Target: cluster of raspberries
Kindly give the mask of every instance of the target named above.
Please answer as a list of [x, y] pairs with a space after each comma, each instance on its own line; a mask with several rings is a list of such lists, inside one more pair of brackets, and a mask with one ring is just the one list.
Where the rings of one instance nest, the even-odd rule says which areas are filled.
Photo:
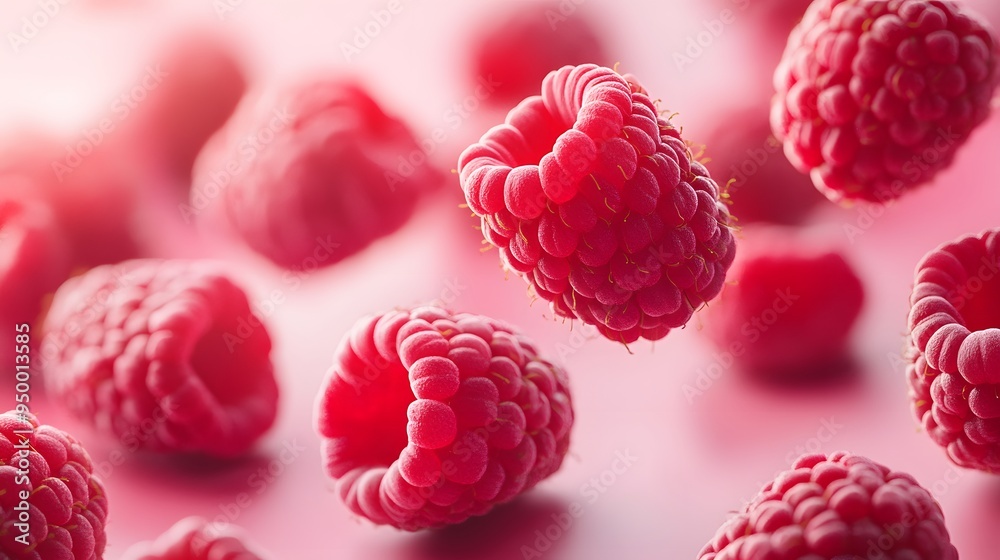
[[637, 81], [607, 68], [588, 64], [552, 71], [543, 82], [541, 95], [529, 96], [510, 112], [505, 123], [494, 127], [460, 156], [458, 170], [468, 206], [479, 216], [486, 241], [499, 248], [504, 265], [520, 274], [557, 315], [594, 325], [607, 339], [627, 343], [643, 338], [656, 341], [687, 322], [696, 309], [719, 294], [736, 250], [728, 210], [720, 200], [720, 190], [703, 165], [695, 161], [679, 130], [658, 115], [657, 107]]

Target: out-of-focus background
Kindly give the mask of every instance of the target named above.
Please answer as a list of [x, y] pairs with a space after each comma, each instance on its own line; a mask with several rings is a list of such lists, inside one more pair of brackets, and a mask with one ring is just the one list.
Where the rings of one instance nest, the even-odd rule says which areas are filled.
[[[66, 429], [85, 443], [108, 487], [110, 510], [108, 559], [117, 559], [134, 542], [154, 538], [183, 516], [196, 515], [241, 524], [274, 558], [436, 560], [539, 558], [575, 560], [693, 558], [729, 515], [802, 452], [849, 450], [914, 475], [940, 502], [963, 560], [994, 560], [1000, 545], [1000, 478], [956, 468], [918, 427], [910, 412], [901, 356], [912, 270], [923, 253], [960, 235], [997, 225], [1000, 122], [995, 116], [973, 135], [952, 167], [924, 188], [886, 206], [841, 208], [820, 200], [813, 212], [796, 217], [813, 235], [840, 246], [866, 285], [866, 304], [852, 338], [852, 372], [824, 383], [790, 387], [752, 381], [699, 333], [700, 317], [660, 342], [621, 346], [553, 316], [541, 301], [530, 304], [524, 282], [501, 271], [496, 251], [482, 252], [475, 222], [464, 209], [457, 176], [451, 174], [402, 230], [335, 266], [301, 274], [303, 282], [289, 285], [283, 271], [220, 234], [186, 223], [181, 208], [191, 181], [155, 165], [157, 149], [143, 142], [159, 125], [147, 109], [172, 80], [204, 60], [199, 41], [219, 40], [236, 53], [251, 93], [319, 72], [355, 76], [388, 111], [407, 121], [417, 139], [426, 139], [431, 164], [450, 171], [462, 149], [502, 118], [512, 104], [478, 94], [471, 47], [489, 24], [526, 2], [251, 0], [19, 0], [0, 4], [0, 138], [30, 151], [37, 135], [59, 139], [66, 164], [91, 146], [104, 165], [128, 171], [129, 221], [146, 255], [221, 258], [257, 303], [275, 341], [275, 361], [282, 392], [279, 421], [251, 458], [223, 464], [168, 460], [130, 452], [114, 465], [108, 460], [122, 448], [79, 424], [42, 398], [34, 409], [42, 421]], [[506, 320], [519, 326], [570, 373], [577, 417], [570, 454], [562, 470], [510, 505], [451, 529], [409, 535], [357, 519], [340, 503], [322, 469], [318, 439], [312, 427], [313, 401], [339, 339], [362, 315], [429, 301]], [[637, 76], [693, 143], [705, 143], [708, 158], [714, 156], [709, 138], [726, 138], [765, 121], [771, 76], [799, 2], [758, 0], [664, 1], [563, 0], [551, 6], [558, 26], [579, 17], [593, 24], [610, 63]], [[170, 107], [168, 121], [201, 123], [202, 101], [197, 95]], [[179, 46], [194, 45], [195, 53], [178, 63], [163, 59]], [[1000, 17], [994, 0], [969, 1], [970, 6]], [[284, 296], [278, 305], [263, 302], [277, 290]], [[578, 504], [583, 515], [566, 517]]]

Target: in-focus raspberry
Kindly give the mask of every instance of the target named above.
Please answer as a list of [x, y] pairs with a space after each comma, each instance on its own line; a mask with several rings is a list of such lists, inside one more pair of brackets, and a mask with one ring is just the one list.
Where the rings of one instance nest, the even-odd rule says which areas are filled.
[[772, 124], [775, 134], [784, 141], [786, 157], [803, 173], [809, 173], [816, 187], [832, 200], [889, 201], [930, 180], [951, 163], [958, 149], [989, 115], [991, 102], [998, 80], [998, 39], [991, 25], [951, 1], [907, 0], [872, 1], [816, 0], [792, 33], [773, 81], [777, 91], [772, 108]]
[[993, 473], [1000, 470], [1000, 399], [997, 388], [1000, 384], [1000, 230], [993, 229], [945, 244], [928, 253], [916, 267], [914, 287], [910, 297], [907, 376], [914, 413], [932, 439], [946, 450], [949, 458], [958, 465]]
[[723, 197], [730, 203], [730, 212], [741, 225], [756, 222], [766, 222], [795, 225], [806, 221], [812, 210], [825, 199], [811, 185], [808, 178], [797, 171], [782, 154], [782, 144], [771, 132], [767, 108], [754, 106], [730, 111], [722, 116], [717, 127], [705, 137], [707, 161], [706, 166], [719, 185], [725, 185]]
[[[51, 426], [39, 424], [32, 414], [10, 411], [0, 415], [0, 557], [9, 560], [101, 560], [107, 543], [105, 529], [108, 513], [108, 499], [103, 484], [93, 473], [93, 464], [87, 452], [71, 435]], [[19, 525], [25, 514], [28, 518], [26, 534]]]
[[394, 311], [360, 320], [340, 344], [317, 402], [316, 427], [322, 437], [324, 461], [329, 475], [338, 480], [338, 493], [351, 511], [374, 522], [410, 531], [459, 523], [509, 501], [558, 470], [567, 451], [574, 418], [567, 377], [562, 369], [539, 356], [534, 345], [510, 326], [486, 317], [425, 307], [406, 311]]
[[260, 552], [252, 545], [242, 529], [228, 523], [210, 522], [200, 517], [190, 517], [181, 520], [154, 541], [136, 544], [125, 552], [124, 560], [264, 560], [268, 557]]
[[362, 250], [372, 242], [399, 229], [412, 214], [421, 195], [437, 187], [444, 177], [427, 159], [424, 150], [401, 120], [386, 114], [364, 89], [356, 83], [334, 79], [317, 79], [291, 88], [274, 99], [262, 98], [257, 102], [245, 102], [226, 126], [209, 143], [197, 162], [189, 212], [199, 213], [219, 197], [232, 228], [251, 247], [280, 266], [295, 268], [315, 260], [319, 266], [329, 266]]
[[719, 199], [720, 190], [703, 165], [694, 159], [679, 130], [661, 117], [655, 104], [634, 78], [590, 64], [552, 71], [543, 81], [542, 94], [527, 98], [509, 113], [504, 124], [495, 126], [460, 156], [458, 168], [468, 205], [480, 219], [486, 240], [499, 248], [504, 265], [520, 274], [558, 316], [578, 319], [595, 327], [610, 340], [626, 343], [642, 338], [660, 340], [673, 328], [684, 326], [696, 309], [719, 294], [736, 250], [728, 210]]
[[814, 240], [789, 228], [763, 227], [746, 229], [740, 252], [729, 274], [731, 281], [723, 290], [722, 295], [705, 311], [703, 332], [718, 347], [738, 356], [737, 362], [743, 370], [755, 376], [803, 380], [834, 372], [846, 362], [851, 332], [864, 304], [864, 285], [840, 250], [832, 245]]
[[959, 560], [958, 552], [951, 543], [940, 506], [929, 492], [908, 474], [897, 472], [864, 457], [838, 452], [830, 455], [805, 455], [796, 460], [791, 469], [780, 474], [735, 516], [725, 523], [698, 555], [698, 560], [858, 560], [864, 559]]
[[560, 3], [551, 2], [517, 5], [498, 17], [493, 13], [488, 21], [484, 21], [472, 41], [471, 80], [478, 83], [482, 80], [494, 85], [494, 91], [488, 91], [485, 100], [494, 104], [511, 106], [537, 91], [538, 85], [552, 69], [564, 66], [588, 63], [610, 64], [601, 35], [581, 9], [567, 15]]
[[66, 282], [57, 292], [45, 322], [40, 359], [48, 393], [79, 417], [135, 447], [162, 452], [194, 453], [227, 458], [244, 453], [269, 429], [276, 417], [278, 390], [270, 358], [271, 342], [267, 329], [252, 312], [245, 293], [213, 265], [199, 262], [149, 260], [99, 267]]

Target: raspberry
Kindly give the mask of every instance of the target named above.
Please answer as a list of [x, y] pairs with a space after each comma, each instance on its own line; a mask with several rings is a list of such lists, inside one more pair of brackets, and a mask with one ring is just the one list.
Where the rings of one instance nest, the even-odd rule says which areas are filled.
[[578, 11], [565, 16], [556, 2], [516, 6], [498, 18], [494, 16], [480, 28], [472, 42], [472, 81], [484, 79], [497, 85], [487, 98], [490, 103], [511, 106], [538, 90], [538, 85], [553, 68], [584, 63], [610, 63], [600, 35], [584, 14]]
[[[0, 533], [0, 556], [6, 560], [98, 560], [102, 558], [106, 544], [105, 528], [108, 511], [108, 500], [102, 483], [93, 473], [93, 465], [87, 452], [72, 436], [52, 426], [40, 425], [32, 414], [10, 411], [0, 415], [0, 517], [2, 521]], [[23, 522], [22, 510], [27, 504], [28, 530], [26, 536], [17, 524]]]
[[502, 262], [522, 276], [559, 316], [583, 320], [611, 340], [629, 343], [641, 337], [655, 341], [688, 321], [696, 308], [715, 297], [720, 291], [736, 250], [728, 211], [719, 200], [719, 189], [703, 165], [695, 161], [677, 129], [657, 115], [657, 108], [636, 80], [599, 66], [586, 65], [555, 70], [543, 82], [542, 95], [527, 98], [509, 113], [505, 124], [496, 126], [461, 154], [458, 167], [467, 202], [481, 221], [486, 241], [500, 248]]
[[910, 299], [907, 378], [914, 412], [932, 439], [946, 450], [951, 460], [960, 466], [994, 472], [1000, 470], [1000, 400], [997, 395], [997, 387], [1000, 383], [1000, 241], [1000, 230], [994, 229], [945, 244], [927, 254], [916, 267], [915, 284]]
[[33, 324], [40, 313], [43, 298], [58, 287], [69, 274], [69, 254], [63, 234], [60, 230], [50, 209], [34, 200], [23, 200], [15, 197], [5, 198], [0, 193], [0, 279], [0, 294], [8, 295], [0, 303], [0, 321], [7, 326], [24, 323]]
[[45, 323], [41, 359], [48, 392], [79, 417], [133, 445], [155, 451], [196, 452], [219, 457], [242, 455], [272, 424], [276, 415], [278, 391], [269, 357], [271, 342], [267, 331], [251, 311], [245, 293], [209, 264], [180, 261], [136, 260], [113, 266], [101, 266], [69, 281], [58, 290]]
[[250, 545], [243, 531], [235, 526], [217, 522], [211, 523], [200, 517], [189, 517], [178, 522], [153, 542], [140, 543], [130, 548], [124, 556], [124, 560], [262, 560], [266, 557], [257, 551]]
[[965, 12], [952, 1], [904, 0], [874, 1], [816, 0], [792, 33], [774, 79], [777, 94], [773, 103], [772, 124], [776, 135], [783, 140], [787, 157], [801, 172], [810, 174], [814, 184], [831, 200], [889, 201], [928, 181], [952, 162], [955, 153], [990, 112], [990, 101], [998, 81], [996, 35], [988, 23]]
[[139, 141], [147, 144], [156, 164], [178, 179], [185, 187], [189, 186], [194, 163], [202, 147], [217, 130], [222, 127], [231, 115], [245, 92], [247, 83], [245, 74], [237, 55], [229, 44], [213, 34], [200, 30], [190, 30], [176, 38], [157, 59], [161, 62], [151, 66], [156, 74], [163, 73], [162, 81], [150, 94], [148, 101], [138, 106], [135, 116], [127, 121], [132, 128], [130, 132], [139, 137]]
[[724, 189], [730, 203], [730, 212], [740, 223], [767, 222], [794, 225], [804, 222], [809, 214], [824, 198], [810, 185], [809, 180], [797, 171], [781, 153], [781, 142], [772, 135], [765, 108], [756, 106], [730, 111], [721, 118], [718, 125], [706, 138], [708, 161], [706, 165], [712, 176], [720, 181], [731, 180]]
[[741, 252], [730, 272], [731, 285], [726, 286], [717, 303], [706, 310], [704, 333], [718, 346], [739, 356], [739, 363], [751, 374], [776, 378], [793, 378], [815, 377], [830, 373], [842, 364], [852, 328], [863, 306], [864, 288], [854, 270], [837, 249], [819, 246], [804, 238], [798, 239], [790, 228], [747, 229]]
[[[192, 207], [199, 211], [226, 181], [223, 204], [232, 226], [250, 246], [279, 265], [290, 268], [302, 266], [306, 259], [318, 260], [320, 265], [331, 265], [359, 251], [377, 239], [395, 231], [411, 216], [420, 195], [443, 179], [438, 170], [425, 161], [414, 168], [411, 154], [426, 155], [402, 121], [386, 114], [363, 88], [353, 83], [326, 79], [303, 84], [285, 93], [277, 103], [244, 104], [226, 127], [209, 144], [196, 165]], [[259, 149], [248, 149], [247, 142], [260, 145]], [[234, 165], [238, 173], [230, 175]]]
[[412, 531], [458, 523], [507, 502], [557, 471], [569, 446], [569, 436], [574, 417], [565, 371], [538, 356], [534, 345], [514, 329], [496, 320], [471, 314], [453, 314], [433, 306], [393, 312], [361, 320], [341, 342], [317, 402], [316, 427], [324, 439], [323, 450], [327, 472], [338, 481], [339, 494], [351, 511], [376, 523]]
[[698, 560], [854, 560], [869, 559], [958, 560], [958, 553], [950, 541], [941, 509], [930, 493], [908, 474], [893, 471], [864, 457], [839, 452], [829, 455], [805, 455], [796, 460], [791, 469], [780, 474], [734, 517], [721, 527], [714, 538], [698, 555]]

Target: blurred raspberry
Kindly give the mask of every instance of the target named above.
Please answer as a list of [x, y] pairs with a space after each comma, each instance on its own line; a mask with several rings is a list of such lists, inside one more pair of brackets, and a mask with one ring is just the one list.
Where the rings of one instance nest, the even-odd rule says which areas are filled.
[[33, 199], [51, 208], [70, 245], [70, 261], [75, 268], [115, 262], [137, 256], [141, 251], [131, 222], [137, 199], [134, 187], [139, 175], [137, 163], [125, 146], [109, 149], [110, 144], [96, 145], [85, 137], [63, 140], [23, 131], [0, 140], [0, 197], [25, 202]]
[[[10, 411], [0, 415], [0, 528], [0, 556], [6, 560], [101, 560], [106, 544], [105, 528], [108, 512], [108, 500], [102, 483], [93, 473], [93, 465], [87, 452], [72, 436], [51, 426], [39, 425], [34, 416]], [[28, 527], [19, 527], [26, 512]]]
[[361, 320], [341, 342], [317, 403], [316, 426], [324, 441], [324, 458], [328, 474], [338, 480], [338, 492], [351, 511], [378, 524], [387, 524], [410, 531], [459, 523], [514, 498], [558, 470], [567, 451], [574, 417], [565, 371], [538, 356], [534, 345], [511, 327], [487, 317], [453, 313], [426, 306], [410, 311], [395, 311]]
[[734, 517], [725, 523], [698, 555], [698, 560], [843, 560], [854, 559], [959, 560], [958, 552], [951, 543], [940, 506], [929, 492], [910, 475], [893, 471], [864, 457], [838, 452], [830, 455], [804, 455], [793, 464], [791, 469], [780, 474]]
[[951, 1], [899, 0], [860, 3], [841, 0], [816, 0], [791, 35], [774, 80], [777, 92], [772, 109], [772, 125], [776, 135], [784, 141], [786, 157], [802, 172], [810, 174], [815, 185], [831, 200], [888, 201], [930, 180], [953, 161], [955, 153], [990, 112], [990, 103], [1000, 74], [997, 70], [998, 40], [989, 24]]
[[244, 531], [232, 525], [215, 522], [211, 523], [200, 517], [189, 517], [178, 522], [153, 542], [140, 543], [132, 547], [125, 553], [124, 560], [262, 560], [266, 557], [257, 551], [250, 545]]
[[512, 106], [524, 98], [537, 92], [538, 85], [552, 69], [584, 63], [611, 64], [599, 34], [586, 15], [578, 10], [567, 12], [562, 4], [553, 1], [517, 6], [503, 14], [491, 14], [490, 19], [483, 21], [472, 42], [472, 82], [486, 79], [498, 85], [485, 101], [499, 105]]
[[795, 379], [811, 378], [830, 373], [843, 364], [851, 332], [863, 306], [864, 290], [861, 281], [838, 249], [818, 245], [790, 228], [747, 229], [738, 257], [729, 274], [731, 280], [716, 303], [705, 310], [704, 333], [712, 342], [738, 356], [737, 362], [749, 373], [763, 377]]
[[302, 266], [308, 258], [323, 266], [331, 265], [362, 250], [372, 242], [399, 229], [412, 214], [421, 194], [436, 187], [444, 176], [427, 161], [426, 154], [402, 121], [385, 114], [365, 90], [353, 83], [327, 79], [304, 84], [284, 93], [276, 102], [244, 103], [228, 125], [211, 141], [197, 162], [191, 205], [186, 210], [188, 219], [209, 207], [218, 196], [233, 227], [249, 246], [279, 265], [290, 268]]
[[731, 213], [739, 223], [766, 222], [793, 225], [804, 222], [812, 210], [825, 199], [811, 185], [808, 179], [791, 166], [782, 153], [782, 143], [775, 138], [771, 132], [766, 106], [732, 110], [720, 118], [719, 125], [705, 138], [708, 161], [705, 165], [717, 182], [725, 185], [723, 198], [728, 197]]
[[505, 124], [494, 127], [461, 155], [458, 167], [467, 202], [481, 222], [486, 241], [500, 248], [502, 262], [522, 276], [557, 315], [592, 324], [609, 340], [629, 343], [642, 337], [653, 341], [686, 324], [696, 308], [718, 295], [736, 251], [727, 208], [719, 200], [719, 189], [703, 165], [694, 160], [678, 129], [659, 116], [657, 107], [633, 78], [593, 65], [562, 68], [549, 74], [542, 86], [542, 95], [529, 97], [509, 113]]
[[77, 416], [114, 435], [131, 448], [167, 452], [192, 452], [221, 457], [242, 455], [272, 425], [276, 414], [278, 391], [269, 357], [271, 342], [267, 330], [251, 310], [245, 293], [209, 264], [180, 261], [136, 260], [113, 266], [98, 267], [65, 283], [57, 292], [45, 323], [41, 359], [48, 392]]
[[1000, 399], [996, 390], [1000, 382], [1000, 230], [994, 229], [945, 244], [927, 254], [916, 267], [915, 284], [910, 299], [907, 378], [914, 412], [931, 438], [946, 449], [948, 456], [958, 465], [993, 473], [1000, 470]]
[[57, 288], [69, 275], [69, 254], [63, 234], [49, 208], [35, 200], [7, 197], [0, 192], [0, 294], [4, 294], [0, 307], [0, 320], [6, 327], [23, 323], [34, 324], [40, 313], [43, 299]]
[[138, 105], [132, 117], [127, 121], [130, 133], [138, 137], [138, 141], [147, 145], [157, 165], [162, 167], [182, 185], [188, 188], [196, 158], [206, 142], [230, 117], [246, 90], [247, 80], [238, 55], [230, 44], [215, 34], [202, 30], [192, 30], [175, 37], [147, 68], [147, 74], [155, 84], [142, 104]]

